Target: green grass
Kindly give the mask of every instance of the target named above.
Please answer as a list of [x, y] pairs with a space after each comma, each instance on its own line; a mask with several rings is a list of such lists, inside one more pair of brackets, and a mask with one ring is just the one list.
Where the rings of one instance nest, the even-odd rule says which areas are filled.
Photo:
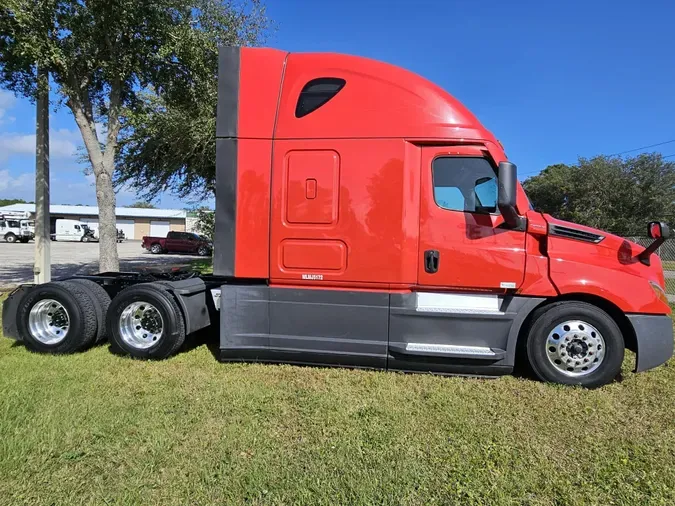
[[351, 504], [620, 505], [675, 505], [675, 362], [645, 374], [632, 375], [626, 362], [623, 380], [594, 391], [559, 387], [511, 377], [489, 380], [346, 370], [218, 363], [204, 344], [164, 362], [145, 362], [113, 356], [104, 345], [74, 356], [38, 356], [7, 339], [0, 339], [0, 504]]
[[675, 261], [664, 261], [662, 263], [664, 271], [665, 270], [675, 270]]
[[193, 260], [191, 263], [191, 267], [203, 274], [212, 274], [213, 272], [212, 258], [210, 257], [208, 258], [202, 258]]

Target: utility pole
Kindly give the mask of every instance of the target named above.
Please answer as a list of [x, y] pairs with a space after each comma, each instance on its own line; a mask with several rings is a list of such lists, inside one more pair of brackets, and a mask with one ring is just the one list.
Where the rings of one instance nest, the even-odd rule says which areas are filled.
[[38, 92], [36, 112], [36, 157], [35, 242], [34, 280], [36, 284], [51, 282], [51, 268], [50, 249], [51, 245], [50, 226], [50, 186], [49, 153], [49, 78], [48, 71], [38, 67]]

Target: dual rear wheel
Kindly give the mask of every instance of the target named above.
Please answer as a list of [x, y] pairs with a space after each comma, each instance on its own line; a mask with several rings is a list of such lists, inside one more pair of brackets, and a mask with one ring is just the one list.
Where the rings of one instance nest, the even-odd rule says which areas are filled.
[[19, 306], [17, 317], [17, 325], [20, 337], [28, 348], [37, 352], [58, 354], [82, 351], [107, 338], [110, 342], [112, 351], [140, 358], [163, 359], [177, 352], [185, 341], [185, 325], [182, 313], [172, 293], [161, 283], [147, 283], [130, 286], [122, 290], [111, 300], [107, 292], [95, 282], [83, 278], [40, 285], [26, 293]]

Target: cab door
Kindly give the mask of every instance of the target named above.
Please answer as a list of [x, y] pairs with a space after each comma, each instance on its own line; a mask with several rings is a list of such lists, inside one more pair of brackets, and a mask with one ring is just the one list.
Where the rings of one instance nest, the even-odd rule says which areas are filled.
[[424, 147], [422, 153], [419, 262], [418, 277], [419, 285], [431, 288], [467, 290], [479, 289], [495, 290], [516, 289], [523, 283], [525, 263], [525, 232], [505, 228], [503, 219], [497, 207], [497, 166], [486, 151], [474, 146]]

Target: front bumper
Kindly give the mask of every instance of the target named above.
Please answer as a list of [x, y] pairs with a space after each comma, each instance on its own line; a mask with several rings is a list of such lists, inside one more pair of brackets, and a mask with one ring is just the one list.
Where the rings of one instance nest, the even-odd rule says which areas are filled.
[[673, 354], [674, 343], [673, 338], [673, 321], [669, 315], [626, 315], [634, 328], [637, 344], [637, 356], [635, 372], [640, 372], [654, 368], [664, 363], [670, 359]]

